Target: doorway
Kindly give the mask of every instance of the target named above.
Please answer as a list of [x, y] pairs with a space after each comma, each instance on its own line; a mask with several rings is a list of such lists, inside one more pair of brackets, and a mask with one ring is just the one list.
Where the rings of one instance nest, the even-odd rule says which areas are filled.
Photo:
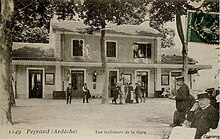
[[147, 71], [136, 71], [136, 83], [137, 83], [141, 84], [139, 85], [144, 84], [146, 88], [146, 97], [148, 97], [149, 91], [149, 72]]
[[71, 81], [73, 89], [73, 94], [72, 96], [76, 98], [81, 98], [85, 95], [84, 94], [82, 90], [82, 88], [84, 84], [84, 71], [82, 70], [71, 70]]
[[29, 98], [42, 98], [43, 94], [42, 96], [43, 90], [42, 92], [43, 85], [42, 87], [43, 83], [43, 70], [29, 70]]
[[109, 71], [109, 81], [108, 92], [108, 96], [113, 97], [113, 87], [117, 82], [117, 71]]

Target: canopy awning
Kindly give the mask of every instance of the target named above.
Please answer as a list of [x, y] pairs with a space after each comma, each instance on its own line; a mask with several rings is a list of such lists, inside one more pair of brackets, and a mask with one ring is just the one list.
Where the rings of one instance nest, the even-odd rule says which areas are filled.
[[[30, 66], [28, 65], [37, 66], [56, 66], [58, 65], [63, 66], [67, 66], [84, 67], [101, 67], [102, 65], [102, 63], [100, 62], [72, 62], [54, 61], [36, 61], [18, 60], [13, 60], [12, 63], [14, 65], [21, 65]], [[137, 68], [135, 69], [142, 68], [154, 68], [171, 69], [177, 69], [181, 70], [182, 68], [182, 64], [153, 64], [135, 63], [107, 63], [107, 67], [112, 68]], [[212, 69], [212, 66], [210, 65], [188, 65], [190, 70], [197, 70]]]
[[101, 67], [101, 63], [95, 62], [97, 63], [93, 62], [71, 62], [55, 61], [34, 61], [18, 60], [13, 60], [12, 63], [14, 65], [21, 65], [30, 66], [28, 65], [36, 66], [34, 65], [43, 66], [58, 66], [56, 65], [65, 66], [70, 66], [85, 67]]

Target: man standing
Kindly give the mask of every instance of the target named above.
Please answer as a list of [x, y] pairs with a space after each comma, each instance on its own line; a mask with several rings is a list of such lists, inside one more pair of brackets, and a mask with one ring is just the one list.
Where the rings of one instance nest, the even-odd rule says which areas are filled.
[[143, 82], [142, 81], [141, 88], [141, 96], [144, 103], [145, 103], [146, 97], [146, 89], [147, 91], [146, 84]]
[[84, 104], [86, 99], [86, 103], [89, 103], [88, 99], [92, 96], [91, 95], [89, 89], [87, 87], [87, 83], [84, 83], [83, 90], [84, 94], [83, 101]]
[[117, 99], [119, 94], [121, 90], [120, 89], [120, 85], [119, 87], [118, 83], [115, 83], [114, 87], [113, 88], [113, 95], [112, 104], [114, 101], [116, 105], [117, 102]]
[[141, 88], [139, 84], [140, 83], [135, 83], [135, 87], [136, 85], [135, 90], [135, 95], [136, 103], [139, 103], [139, 97], [141, 100], [142, 103], [141, 92]]
[[217, 128], [219, 120], [219, 116], [218, 111], [209, 103], [211, 102], [209, 94], [205, 92], [203, 92], [199, 94], [198, 93], [197, 97], [199, 101], [198, 105], [194, 105], [192, 108], [188, 113], [187, 120], [191, 122], [191, 127], [195, 128], [197, 129], [195, 137], [195, 139], [201, 139], [202, 136], [207, 133], [210, 129], [210, 128], [215, 129]]
[[176, 101], [176, 107], [177, 111], [174, 112], [173, 120], [173, 124], [169, 125], [172, 126], [179, 126], [184, 122], [187, 111], [189, 111], [191, 109], [192, 105], [190, 102], [190, 97], [189, 88], [184, 82], [184, 78], [185, 77], [181, 76], [177, 78], [176, 77], [177, 83], [178, 87], [179, 85], [179, 90], [178, 88], [177, 93], [175, 97], [174, 97]]
[[66, 96], [67, 101], [66, 104], [69, 104], [67, 103], [71, 104], [72, 95], [73, 89], [72, 88], [72, 84], [70, 82], [69, 85], [66, 90], [66, 94], [67, 98]]

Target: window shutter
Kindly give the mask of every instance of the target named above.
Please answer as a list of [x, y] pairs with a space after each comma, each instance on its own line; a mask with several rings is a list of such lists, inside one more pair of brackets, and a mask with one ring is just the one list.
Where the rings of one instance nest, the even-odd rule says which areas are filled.
[[149, 60], [152, 56], [152, 48], [151, 44], [147, 44], [147, 58], [149, 58]]

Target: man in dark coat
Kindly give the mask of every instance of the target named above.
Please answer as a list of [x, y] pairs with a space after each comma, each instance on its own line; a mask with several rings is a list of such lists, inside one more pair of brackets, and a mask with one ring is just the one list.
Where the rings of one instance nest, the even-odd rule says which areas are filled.
[[145, 103], [146, 97], [147, 88], [145, 83], [143, 82], [142, 81], [141, 88], [141, 97], [144, 103]]
[[179, 126], [185, 121], [185, 117], [188, 110], [189, 111], [191, 109], [192, 105], [190, 98], [189, 88], [184, 82], [184, 78], [185, 77], [181, 76], [177, 78], [177, 85], [180, 86], [175, 97], [176, 103], [176, 107], [177, 111], [174, 112], [173, 120], [173, 124], [169, 125], [172, 126]]
[[70, 82], [69, 85], [66, 90], [66, 97], [67, 101], [66, 104], [69, 104], [67, 103], [71, 104], [72, 96], [73, 89], [72, 88], [72, 84]]
[[118, 83], [114, 83], [116, 84], [113, 86], [113, 95], [112, 104], [114, 101], [115, 105], [117, 103], [117, 99], [119, 94], [121, 90], [120, 85], [119, 87]]
[[140, 87], [139, 83], [135, 83], [136, 87], [135, 88], [135, 95], [136, 103], [139, 103], [139, 97], [141, 100], [142, 103], [141, 92], [141, 85]]
[[205, 92], [202, 93], [197, 95], [199, 102], [198, 107], [194, 106], [192, 108], [188, 113], [187, 120], [190, 121], [191, 121], [191, 127], [195, 128], [197, 129], [195, 139], [201, 139], [202, 136], [207, 133], [210, 129], [210, 128], [215, 129], [217, 128], [219, 120], [219, 116], [218, 112], [210, 103], [210, 96]]

